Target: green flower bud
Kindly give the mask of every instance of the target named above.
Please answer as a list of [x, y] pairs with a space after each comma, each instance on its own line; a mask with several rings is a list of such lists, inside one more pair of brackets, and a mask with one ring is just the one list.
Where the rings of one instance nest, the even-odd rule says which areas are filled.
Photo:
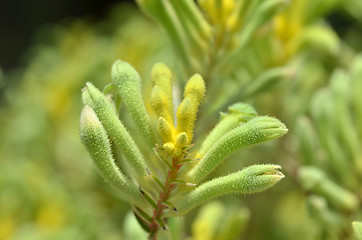
[[214, 128], [209, 134], [203, 142], [201, 148], [198, 153], [202, 157], [210, 147], [220, 138], [226, 133], [236, 127], [241, 123], [250, 120], [255, 117], [257, 113], [255, 109], [251, 106], [247, 104], [243, 103], [236, 103], [228, 108], [228, 113], [221, 113], [221, 120]]
[[130, 135], [113, 110], [112, 105], [106, 97], [95, 87], [91, 83], [87, 83], [82, 93], [82, 97], [84, 105], [89, 105], [94, 111], [97, 115], [99, 119], [106, 131], [113, 141], [120, 149], [125, 157], [125, 159], [130, 167], [134, 172], [136, 174], [136, 178], [142, 182], [149, 178], [146, 170], [147, 166], [141, 153]]
[[132, 202], [138, 205], [143, 205], [142, 197], [138, 189], [120, 170], [116, 165], [113, 158], [112, 153], [111, 146], [109, 142], [108, 137], [106, 132], [92, 108], [88, 106], [85, 106], [81, 114], [80, 123], [80, 136], [83, 143], [86, 147], [99, 171], [106, 181], [108, 182], [117, 189]]
[[151, 146], [155, 145], [155, 138], [152, 129], [149, 117], [148, 116], [143, 102], [141, 90], [141, 80], [139, 75], [135, 69], [129, 64], [118, 59], [113, 65], [112, 70], [112, 77], [115, 85], [123, 101], [130, 113], [130, 116], [140, 132], [141, 132], [147, 143]]
[[217, 141], [201, 159], [199, 163], [189, 172], [189, 182], [198, 183], [214, 170], [222, 161], [232, 153], [237, 150], [244, 147], [250, 146], [280, 137], [286, 134], [288, 130], [284, 124], [277, 119], [270, 117], [265, 116], [261, 117], [257, 117], [242, 125], [230, 131]]
[[238, 172], [230, 174], [229, 175], [213, 179], [199, 186], [195, 189], [179, 198], [176, 200], [175, 205], [178, 211], [183, 214], [196, 207], [208, 201], [226, 194], [235, 193], [249, 194], [263, 191], [273, 186], [285, 176], [279, 171], [281, 167], [278, 165], [252, 165]]

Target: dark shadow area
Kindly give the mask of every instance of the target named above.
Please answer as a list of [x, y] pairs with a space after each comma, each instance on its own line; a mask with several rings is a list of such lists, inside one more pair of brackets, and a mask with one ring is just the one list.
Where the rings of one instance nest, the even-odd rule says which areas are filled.
[[83, 17], [89, 17], [96, 21], [104, 18], [108, 11], [114, 4], [122, 2], [134, 2], [131, 0], [54, 0], [49, 1], [45, 0], [0, 0], [0, 27], [1, 31], [0, 38], [0, 66], [6, 71], [18, 65], [21, 61], [21, 57], [26, 49], [31, 45], [34, 32], [40, 27], [46, 24], [59, 22], [64, 19], [69, 19]]

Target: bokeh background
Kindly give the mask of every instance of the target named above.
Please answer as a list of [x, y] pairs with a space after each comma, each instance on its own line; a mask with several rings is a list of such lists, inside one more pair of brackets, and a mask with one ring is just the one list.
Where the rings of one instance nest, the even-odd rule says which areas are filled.
[[[128, 61], [139, 71], [143, 79], [148, 79], [152, 65], [159, 61], [167, 62], [172, 68], [177, 68], [178, 64], [166, 33], [154, 22], [141, 13], [133, 1], [63, 1], [27, 0], [17, 1], [5, 0], [0, 3], [0, 215], [0, 240], [85, 239], [143, 239], [144, 235], [130, 213], [130, 207], [98, 174], [79, 139], [78, 124], [81, 108], [80, 91], [88, 80], [101, 88], [110, 82], [110, 67], [117, 58]], [[283, 166], [286, 178], [274, 188], [264, 193], [247, 196], [228, 196], [194, 211], [178, 224], [183, 227], [179, 239], [226, 239], [225, 230], [220, 226], [220, 222], [229, 222], [233, 230], [228, 239], [337, 239], [341, 235], [348, 239], [353, 239], [349, 226], [350, 220], [360, 220], [362, 214], [346, 210], [336, 211], [337, 220], [330, 223], [323, 216], [317, 221], [310, 212], [315, 206], [308, 199], [311, 191], [306, 190], [298, 176], [300, 165], [314, 165], [303, 160], [300, 149], [298, 130], [299, 117], [304, 114], [308, 115], [307, 104], [317, 90], [329, 86], [329, 78], [336, 67], [348, 69], [362, 48], [362, 7], [358, 0], [351, 0], [332, 8], [317, 18], [332, 30], [341, 43], [338, 51], [330, 53], [315, 53], [310, 62], [302, 67], [288, 84], [251, 100], [260, 113], [279, 117], [291, 129], [289, 136], [279, 141], [246, 150], [226, 162], [214, 175], [224, 174], [254, 163], [277, 163]], [[334, 234], [329, 229], [334, 224], [343, 225], [342, 234]], [[322, 149], [317, 152], [324, 159], [327, 154]], [[354, 193], [361, 194], [360, 186]]]

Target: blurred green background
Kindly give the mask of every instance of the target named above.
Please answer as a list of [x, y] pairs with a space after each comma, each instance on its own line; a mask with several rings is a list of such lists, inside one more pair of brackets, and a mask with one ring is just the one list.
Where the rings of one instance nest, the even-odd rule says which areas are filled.
[[[110, 71], [112, 63], [117, 59], [122, 59], [132, 64], [140, 73], [142, 78], [147, 82], [153, 64], [162, 60], [176, 70], [178, 63], [166, 33], [155, 23], [142, 14], [134, 3], [80, 1], [74, 2], [60, 1], [53, 3], [42, 1], [38, 3], [27, 1], [4, 1], [5, 8], [1, 8], [0, 67], [0, 148], [0, 240], [76, 239], [142, 239], [144, 234], [134, 235], [140, 230], [129, 213], [130, 207], [97, 173], [78, 136], [78, 124], [81, 107], [80, 92], [85, 83], [89, 81], [101, 88], [110, 82]], [[192, 212], [183, 221], [180, 239], [226, 239], [226, 232], [234, 232], [227, 239], [353, 239], [350, 221], [361, 220], [360, 202], [361, 198], [361, 172], [350, 173], [351, 177], [340, 176], [335, 168], [327, 166], [328, 159], [340, 154], [338, 159], [357, 158], [356, 162], [361, 161], [361, 151], [349, 153], [347, 141], [351, 136], [343, 137], [344, 128], [338, 127], [338, 116], [346, 114], [342, 107], [346, 105], [354, 126], [350, 131], [358, 132], [354, 145], [361, 149], [360, 119], [361, 106], [352, 102], [360, 102], [359, 92], [353, 93], [356, 99], [341, 103], [352, 89], [345, 90], [343, 99], [333, 104], [334, 94], [318, 100], [321, 91], [332, 92], [343, 87], [331, 84], [336, 68], [348, 73], [350, 84], [360, 86], [362, 75], [358, 54], [362, 49], [362, 3], [358, 0], [349, 0], [341, 3], [335, 0], [334, 4], [308, 24], [324, 23], [332, 30], [337, 40], [326, 47], [328, 51], [320, 50], [324, 42], [317, 46], [317, 51], [308, 45], [288, 59], [281, 60], [282, 64], [294, 66], [292, 76], [282, 85], [247, 100], [263, 115], [268, 114], [280, 118], [290, 129], [288, 136], [279, 141], [246, 150], [228, 160], [213, 175], [221, 175], [254, 163], [277, 163], [282, 165], [286, 178], [274, 188], [264, 193], [246, 196], [228, 196]], [[333, 205], [335, 197], [314, 188], [299, 173], [307, 165], [324, 169], [328, 176], [354, 194], [358, 203], [350, 209]], [[342, 146], [338, 153], [324, 138], [336, 140], [336, 146]], [[228, 221], [229, 231], [219, 223]], [[336, 119], [337, 123], [327, 124], [329, 119]], [[214, 116], [210, 121], [217, 122], [218, 116]], [[326, 102], [331, 103], [333, 107], [322, 105]], [[342, 110], [333, 110], [340, 104]], [[227, 111], [223, 108], [216, 111]]]

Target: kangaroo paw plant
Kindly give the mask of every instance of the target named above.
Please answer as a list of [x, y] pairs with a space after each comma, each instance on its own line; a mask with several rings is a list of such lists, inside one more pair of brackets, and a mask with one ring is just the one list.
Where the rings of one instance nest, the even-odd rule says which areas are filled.
[[[149, 233], [149, 239], [156, 239], [159, 229], [167, 230], [167, 218], [182, 216], [192, 209], [212, 199], [231, 193], [254, 193], [263, 191], [273, 186], [284, 177], [278, 165], [254, 165], [222, 177], [206, 180], [206, 177], [230, 155], [241, 148], [261, 143], [284, 135], [287, 131], [285, 125], [275, 118], [264, 116], [258, 116], [253, 108], [245, 104], [239, 103], [230, 107], [228, 112], [200, 145], [200, 149], [195, 149], [193, 143], [195, 122], [198, 110], [206, 91], [205, 83], [201, 75], [195, 74], [186, 82], [182, 101], [173, 98], [172, 89], [171, 72], [166, 65], [159, 63], [153, 66], [152, 73], [153, 88], [145, 103], [141, 93], [141, 79], [135, 69], [126, 62], [116, 61], [112, 68], [113, 81], [104, 92], [114, 92], [114, 95], [105, 94], [88, 82], [82, 92], [83, 109], [80, 120], [80, 136], [100, 173], [132, 206], [135, 215], [140, 224]], [[119, 99], [126, 108], [133, 123], [132, 136], [118, 116]], [[173, 103], [181, 102], [176, 108]]]

